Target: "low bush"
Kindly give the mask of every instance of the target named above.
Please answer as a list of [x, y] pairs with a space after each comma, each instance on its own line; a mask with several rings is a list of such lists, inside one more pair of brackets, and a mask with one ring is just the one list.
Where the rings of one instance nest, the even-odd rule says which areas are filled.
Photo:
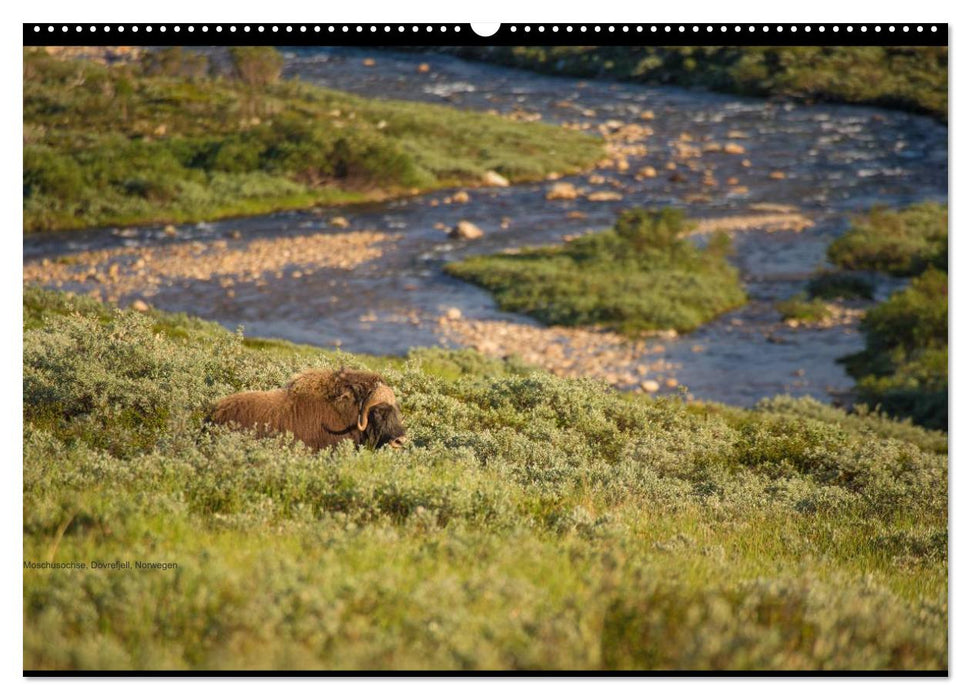
[[866, 350], [844, 359], [848, 370], [857, 380], [856, 390], [864, 401], [896, 416], [911, 416], [916, 423], [941, 430], [948, 430], [948, 280], [946, 272], [931, 268], [913, 280], [910, 285], [867, 313], [861, 325], [866, 338]]
[[781, 313], [783, 320], [793, 320], [808, 323], [815, 323], [823, 321], [830, 317], [831, 313], [829, 306], [821, 299], [809, 299], [806, 294], [798, 294], [789, 299], [776, 302], [774, 307]]
[[857, 381], [855, 391], [861, 400], [894, 416], [911, 418], [921, 425], [943, 430], [948, 428], [948, 210], [946, 205], [924, 202], [899, 211], [877, 208], [855, 222], [847, 234], [832, 243], [828, 251], [829, 259], [843, 269], [880, 271], [898, 276], [914, 277], [909, 286], [869, 311], [861, 322], [867, 345], [864, 351], [843, 359], [849, 372]]
[[948, 206], [929, 202], [915, 205], [899, 211], [879, 208], [856, 220], [849, 231], [830, 245], [827, 254], [831, 262], [844, 270], [875, 270], [898, 276], [915, 276], [931, 266], [946, 272], [948, 252]]

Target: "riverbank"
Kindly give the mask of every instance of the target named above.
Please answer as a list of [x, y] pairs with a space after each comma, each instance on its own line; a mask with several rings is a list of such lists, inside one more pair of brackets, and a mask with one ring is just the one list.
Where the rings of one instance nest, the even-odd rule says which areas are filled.
[[45, 258], [24, 263], [23, 277], [25, 284], [36, 284], [84, 293], [97, 299], [117, 303], [123, 297], [135, 297], [142, 303], [156, 294], [161, 287], [194, 282], [214, 282], [220, 286], [222, 294], [232, 299], [236, 284], [252, 284], [259, 288], [285, 276], [295, 279], [307, 274], [338, 270], [349, 270], [382, 256], [384, 246], [394, 241], [398, 236], [369, 231], [333, 233], [319, 233], [290, 237], [236, 242], [232, 240], [196, 241], [138, 248], [118, 247], [83, 252], [53, 259]]
[[576, 172], [592, 166], [605, 155], [598, 137], [550, 125], [420, 103], [370, 99], [279, 77], [282, 60], [272, 54], [237, 56], [232, 71], [212, 77], [205, 55], [173, 49], [110, 65], [51, 56], [42, 51], [24, 51], [24, 216], [26, 232], [103, 226], [196, 221], [350, 202], [373, 201], [452, 186], [502, 186]]
[[946, 47], [699, 47], [570, 47], [503, 46], [499, 47], [460, 47], [446, 50], [467, 59], [481, 60], [558, 75], [592, 78], [606, 78], [650, 84], [705, 88], [742, 95], [789, 98], [805, 102], [818, 101], [888, 107], [928, 114], [947, 122], [948, 51]]
[[[632, 669], [898, 670], [947, 668], [947, 438], [871, 414], [847, 414], [811, 400], [775, 399], [750, 410], [623, 394], [590, 380], [570, 380], [470, 352], [420, 351], [405, 360], [342, 353], [244, 337], [195, 318], [156, 312], [124, 312], [84, 299], [27, 287], [24, 298], [24, 562], [85, 563], [70, 572], [24, 569], [24, 669], [232, 670], [237, 669], [453, 670]], [[202, 427], [211, 402], [233, 391], [279, 387], [298, 369], [344, 365], [381, 371], [397, 393], [411, 441], [404, 450], [339, 449], [314, 454], [292, 442]], [[120, 558], [176, 565], [148, 573], [90, 568]]]

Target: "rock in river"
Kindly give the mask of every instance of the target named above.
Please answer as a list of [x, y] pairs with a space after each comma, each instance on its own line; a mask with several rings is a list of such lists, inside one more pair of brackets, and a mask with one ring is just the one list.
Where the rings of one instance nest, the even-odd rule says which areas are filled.
[[480, 228], [468, 221], [462, 220], [448, 234], [450, 238], [463, 239], [467, 240], [480, 238], [484, 235]]
[[506, 187], [509, 186], [509, 180], [494, 171], [491, 170], [484, 173], [482, 180], [485, 185], [490, 186]]
[[622, 194], [614, 191], [597, 191], [587, 195], [587, 200], [596, 202], [619, 201], [623, 199]]
[[579, 193], [573, 184], [566, 182], [558, 182], [547, 191], [546, 196], [546, 200], [573, 200], [577, 198]]

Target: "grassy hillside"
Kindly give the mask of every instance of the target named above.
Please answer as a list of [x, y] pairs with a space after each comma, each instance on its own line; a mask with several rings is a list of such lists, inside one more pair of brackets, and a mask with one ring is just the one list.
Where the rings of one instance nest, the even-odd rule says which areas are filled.
[[552, 171], [567, 173], [592, 165], [603, 153], [596, 138], [548, 125], [518, 123], [495, 116], [418, 103], [366, 99], [293, 81], [279, 81], [279, 58], [270, 49], [236, 49], [232, 74], [211, 76], [204, 57], [175, 49], [149, 54], [143, 63], [106, 66], [79, 60], [60, 60], [35, 49], [24, 52], [24, 215], [26, 231], [153, 222], [181, 222], [380, 197], [412, 190], [482, 182], [483, 174], [492, 169], [512, 180], [537, 179]]
[[690, 228], [681, 211], [668, 209], [656, 213], [634, 208], [623, 213], [611, 231], [580, 237], [560, 246], [533, 249], [516, 253], [472, 257], [446, 266], [447, 272], [492, 290], [503, 310], [524, 312], [552, 325], [598, 325], [632, 334], [646, 330], [667, 329], [690, 330], [745, 302], [746, 298], [735, 268], [725, 260], [730, 240], [716, 236], [704, 250], [679, 236]]
[[604, 77], [648, 83], [707, 88], [730, 93], [758, 96], [783, 96], [809, 101], [818, 100], [899, 108], [933, 115], [942, 120], [947, 120], [948, 53], [946, 47], [720, 47], [568, 46], [550, 47], [461, 47], [456, 51], [464, 57], [491, 61], [555, 74], [588, 77]]
[[[510, 362], [488, 360], [471, 352], [420, 351], [405, 361], [343, 355], [278, 342], [251, 340], [186, 316], [112, 311], [91, 301], [26, 287], [24, 294], [24, 559], [43, 562], [145, 560], [177, 563], [174, 570], [24, 570], [24, 668], [621, 669], [625, 668], [944, 669], [947, 663], [947, 461], [945, 436], [863, 412], [849, 415], [812, 401], [778, 398], [753, 411], [620, 394], [594, 381], [563, 380]], [[211, 400], [238, 389], [278, 387], [297, 369], [343, 364], [382, 370], [400, 398], [412, 440], [407, 450], [360, 451], [347, 447], [315, 455], [291, 442], [204, 428], [201, 421]]]

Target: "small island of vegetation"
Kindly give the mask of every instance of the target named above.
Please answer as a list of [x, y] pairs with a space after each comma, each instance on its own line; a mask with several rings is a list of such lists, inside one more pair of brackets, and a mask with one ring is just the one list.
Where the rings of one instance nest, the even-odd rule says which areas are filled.
[[691, 330], [723, 313], [744, 304], [747, 299], [736, 270], [726, 259], [731, 243], [726, 235], [714, 234], [703, 249], [683, 236], [691, 228], [682, 211], [669, 208], [656, 212], [633, 208], [621, 214], [612, 230], [571, 240], [563, 245], [532, 249], [516, 253], [472, 257], [446, 266], [446, 271], [462, 279], [478, 284], [492, 291], [502, 309], [526, 313], [548, 324], [572, 326], [595, 325], [631, 335], [645, 331], [674, 329], [680, 332]]

